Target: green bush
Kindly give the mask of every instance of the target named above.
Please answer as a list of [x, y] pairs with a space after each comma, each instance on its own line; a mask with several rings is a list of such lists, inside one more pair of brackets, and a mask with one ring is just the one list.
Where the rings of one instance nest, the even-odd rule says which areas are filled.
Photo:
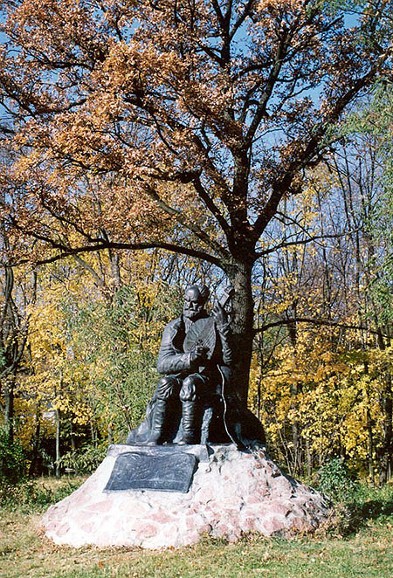
[[56, 480], [54, 478], [40, 479], [25, 479], [17, 484], [3, 483], [0, 487], [0, 507], [12, 511], [17, 511], [25, 513], [29, 513], [42, 512], [52, 504], [56, 503], [66, 497], [79, 487], [83, 480], [80, 478], [67, 478]]
[[329, 497], [334, 502], [347, 503], [353, 501], [359, 486], [357, 482], [352, 479], [343, 458], [339, 457], [335, 457], [328, 461], [325, 465], [321, 467], [318, 473], [318, 489]]
[[69, 452], [63, 455], [60, 461], [60, 464], [63, 469], [68, 469], [78, 474], [88, 474], [95, 471], [105, 457], [107, 449], [107, 444], [104, 446], [100, 446], [86, 445], [75, 451]]
[[8, 482], [15, 483], [24, 477], [26, 468], [26, 457], [22, 447], [18, 441], [11, 441], [8, 432], [3, 426], [0, 430], [0, 486]]

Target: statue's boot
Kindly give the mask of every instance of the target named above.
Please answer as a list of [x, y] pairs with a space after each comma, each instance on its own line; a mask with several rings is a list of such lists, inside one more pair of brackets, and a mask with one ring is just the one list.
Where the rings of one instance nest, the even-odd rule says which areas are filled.
[[147, 442], [148, 445], [159, 445], [162, 441], [162, 437], [165, 421], [167, 410], [167, 402], [161, 399], [157, 399], [154, 407], [152, 420], [151, 433]]
[[177, 444], [181, 445], [192, 444], [196, 444], [200, 442], [200, 433], [199, 414], [197, 405], [197, 401], [182, 401], [182, 426], [183, 432], [182, 437]]

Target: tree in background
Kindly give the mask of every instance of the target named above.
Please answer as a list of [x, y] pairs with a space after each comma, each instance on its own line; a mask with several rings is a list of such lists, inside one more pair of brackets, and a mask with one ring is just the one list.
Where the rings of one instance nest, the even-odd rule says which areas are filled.
[[[268, 245], [268, 232], [284, 199], [304, 190], [305, 171], [319, 162], [336, 139], [334, 129], [347, 109], [381, 76], [391, 73], [391, 1], [327, 3], [322, 0], [243, 0], [87, 1], [53, 0], [38, 4], [36, 0], [2, 1], [4, 42], [0, 62], [0, 92], [4, 112], [3, 133], [15, 153], [15, 163], [1, 176], [7, 191], [4, 208], [9, 228], [23, 241], [13, 259], [49, 261], [65, 256], [104, 249], [147, 249], [155, 247], [206, 261], [223, 270], [237, 292], [233, 306], [236, 347], [236, 393], [246, 403], [253, 341], [254, 305], [252, 275], [261, 258], [275, 248]], [[35, 240], [33, 253], [23, 254], [27, 236]], [[43, 243], [49, 248], [43, 256]]]
[[[260, 298], [259, 313], [261, 330], [256, 339], [257, 366], [259, 370], [253, 380], [251, 390], [254, 406], [260, 413], [274, 446], [280, 450], [280, 457], [294, 473], [310, 471], [335, 453], [349, 460], [355, 470], [369, 476], [372, 481], [385, 481], [391, 477], [393, 463], [392, 444], [392, 382], [391, 378], [392, 328], [390, 317], [393, 294], [385, 292], [380, 299], [379, 284], [389, 287], [392, 277], [387, 273], [391, 256], [391, 213], [385, 209], [389, 195], [384, 164], [384, 149], [376, 137], [357, 133], [340, 151], [332, 154], [324, 169], [318, 169], [310, 179], [307, 204], [301, 203], [305, 196], [293, 199], [284, 225], [287, 235], [296, 243], [265, 259], [264, 266], [268, 273]], [[320, 240], [312, 245], [301, 243], [304, 229]], [[318, 209], [323, 203], [324, 211]]]
[[[65, 466], [80, 470], [94, 468], [109, 444], [124, 442], [128, 430], [139, 425], [158, 378], [155, 367], [162, 327], [179, 312], [174, 310], [174, 304], [180, 303], [177, 283], [174, 287], [162, 282], [163, 278], [175, 279], [175, 275], [169, 271], [174, 266], [156, 253], [149, 254], [141, 253], [130, 259], [128, 255], [119, 256], [115, 273], [110, 254], [88, 255], [84, 259], [71, 257], [37, 270], [37, 298], [29, 312], [29, 331], [27, 337], [27, 346], [23, 360], [24, 371], [16, 373], [15, 400], [16, 436], [26, 450], [30, 474], [37, 474], [54, 466], [57, 476]], [[190, 276], [202, 273], [189, 271]]]
[[22, 369], [27, 338], [29, 321], [28, 308], [35, 300], [36, 282], [35, 276], [23, 270], [16, 271], [6, 263], [0, 269], [0, 395], [1, 405], [4, 412], [4, 421], [11, 440], [13, 439], [14, 388], [16, 376]]
[[[29, 319], [28, 306], [35, 301], [36, 285], [36, 280], [35, 276], [22, 267], [16, 270], [6, 261], [0, 264], [0, 406], [2, 417], [0, 421], [1, 454], [0, 463], [0, 478], [4, 475], [11, 478], [20, 473], [23, 456], [17, 436], [17, 421], [18, 417], [15, 398], [17, 394], [17, 381], [19, 373], [26, 371], [25, 358], [25, 352], [28, 335]], [[9, 249], [9, 243], [6, 230], [0, 224], [0, 245]]]

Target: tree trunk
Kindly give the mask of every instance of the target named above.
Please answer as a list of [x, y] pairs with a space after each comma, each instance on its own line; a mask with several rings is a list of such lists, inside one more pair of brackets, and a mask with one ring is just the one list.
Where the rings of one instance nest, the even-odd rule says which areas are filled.
[[[301, 443], [300, 428], [298, 420], [291, 422], [291, 434], [293, 450], [293, 462], [291, 468], [293, 474], [299, 475], [303, 468], [303, 464]], [[298, 392], [298, 385], [299, 384], [295, 383], [291, 385], [291, 409], [295, 410], [296, 408]]]
[[14, 385], [13, 376], [11, 376], [6, 380], [5, 387], [4, 396], [5, 400], [4, 413], [4, 420], [9, 443], [13, 445], [14, 439]]
[[386, 386], [382, 402], [383, 416], [383, 438], [382, 447], [378, 450], [379, 483], [382, 484], [387, 483], [390, 479], [392, 475], [393, 463], [393, 400], [392, 377], [390, 371], [387, 369], [386, 376]]
[[368, 466], [369, 478], [372, 484], [374, 484], [374, 462], [373, 458], [374, 450], [374, 443], [371, 414], [368, 400], [366, 414], [367, 426], [368, 439], [367, 444], [367, 456]]
[[61, 457], [60, 448], [60, 438], [61, 434], [60, 425], [60, 412], [57, 408], [55, 411], [56, 430], [55, 447], [56, 456], [55, 461], [55, 474], [56, 478], [60, 478], [60, 461]]
[[38, 414], [38, 408], [35, 415], [35, 429], [32, 441], [32, 455], [29, 470], [29, 476], [37, 475], [42, 473], [42, 465], [39, 459], [39, 454], [41, 438], [41, 427], [40, 420]]
[[252, 274], [252, 265], [237, 261], [231, 266], [227, 272], [229, 280], [235, 291], [233, 302], [232, 336], [233, 342], [233, 377], [231, 394], [237, 396], [242, 406], [247, 406], [251, 362], [254, 332], [253, 322], [254, 318], [254, 305], [251, 280]]

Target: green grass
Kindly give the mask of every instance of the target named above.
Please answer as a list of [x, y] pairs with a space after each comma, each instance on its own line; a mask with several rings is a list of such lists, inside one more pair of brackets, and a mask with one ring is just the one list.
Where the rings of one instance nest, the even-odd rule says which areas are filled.
[[263, 538], [251, 535], [234, 544], [208, 539], [202, 540], [198, 545], [177, 550], [151, 551], [138, 549], [90, 548], [77, 549], [57, 546], [40, 534], [37, 529], [41, 513], [46, 506], [45, 495], [53, 500], [73, 488], [68, 481], [53, 481], [36, 482], [36, 492], [29, 488], [27, 498], [19, 497], [19, 505], [8, 503], [3, 506], [0, 517], [0, 574], [1, 578], [43, 577], [66, 578], [176, 578], [262, 577], [281, 578], [344, 578], [348, 577], [389, 578], [393, 575], [393, 486], [387, 486], [381, 490], [362, 490], [349, 508], [350, 516], [342, 514], [338, 517], [339, 526], [331, 535], [321, 534], [313, 537], [288, 540]]

